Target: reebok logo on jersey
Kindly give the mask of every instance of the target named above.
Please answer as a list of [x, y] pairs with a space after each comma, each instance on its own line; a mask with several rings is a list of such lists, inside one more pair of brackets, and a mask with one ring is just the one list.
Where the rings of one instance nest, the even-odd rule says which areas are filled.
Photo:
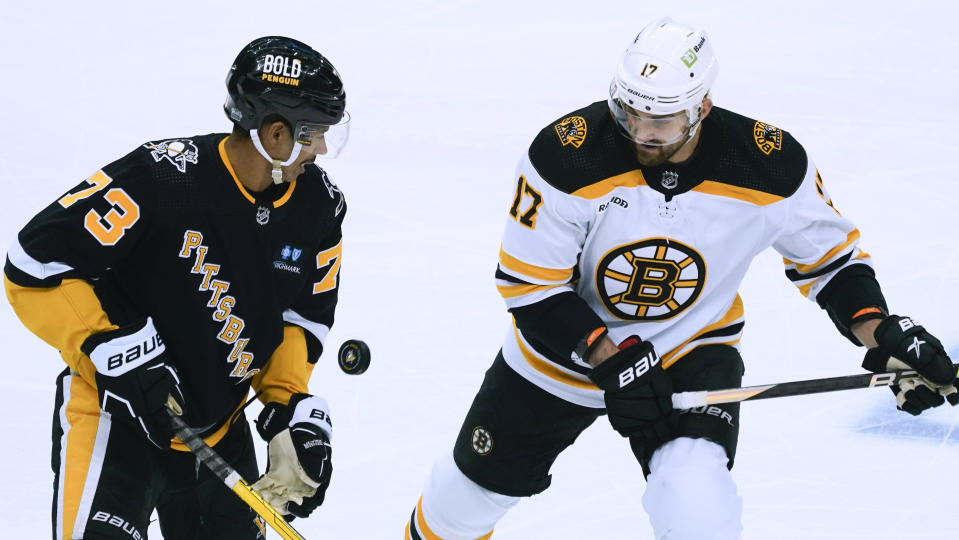
[[628, 202], [625, 200], [617, 196], [613, 196], [608, 202], [600, 204], [597, 212], [603, 212], [608, 209], [611, 205], [615, 205], [624, 208], [628, 208]]
[[772, 151], [781, 149], [783, 134], [782, 130], [773, 126], [757, 121], [754, 125], [754, 139], [758, 147], [764, 154], [769, 155]]
[[585, 119], [580, 116], [573, 116], [562, 119], [554, 128], [563, 146], [571, 145], [575, 148], [579, 148], [585, 140], [587, 132], [587, 127]]
[[166, 159], [172, 164], [182, 173], [186, 172], [186, 168], [187, 164], [198, 164], [198, 150], [192, 140], [186, 139], [174, 139], [158, 142], [149, 142], [143, 147], [151, 150], [151, 155], [156, 162]]

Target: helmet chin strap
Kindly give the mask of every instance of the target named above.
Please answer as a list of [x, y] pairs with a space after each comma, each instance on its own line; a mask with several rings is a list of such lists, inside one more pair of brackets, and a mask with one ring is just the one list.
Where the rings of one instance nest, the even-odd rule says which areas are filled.
[[281, 167], [291, 165], [298, 157], [302, 147], [301, 143], [295, 141], [290, 157], [284, 161], [272, 158], [265, 150], [259, 137], [257, 129], [250, 129], [250, 136], [255, 147], [258, 151], [266, 160], [272, 164], [271, 176], [275, 185], [283, 183], [282, 172]]
[[687, 110], [688, 117], [692, 119], [694, 115], [697, 117], [696, 121], [692, 124], [683, 144], [688, 143], [695, 135], [703, 120], [702, 113], [702, 106], [699, 105]]

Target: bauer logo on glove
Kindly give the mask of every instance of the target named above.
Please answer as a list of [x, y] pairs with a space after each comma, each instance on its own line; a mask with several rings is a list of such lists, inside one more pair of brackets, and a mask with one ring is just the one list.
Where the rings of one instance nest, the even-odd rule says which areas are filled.
[[644, 356], [632, 366], [619, 373], [619, 385], [621, 389], [626, 386], [649, 371], [650, 368], [656, 366], [660, 360], [656, 352], [653, 350]]

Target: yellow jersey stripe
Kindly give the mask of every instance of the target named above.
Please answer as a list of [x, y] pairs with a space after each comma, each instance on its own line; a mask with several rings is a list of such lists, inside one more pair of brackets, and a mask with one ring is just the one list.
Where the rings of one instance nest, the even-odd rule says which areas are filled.
[[711, 181], [705, 181], [690, 190], [697, 192], [740, 200], [760, 206], [764, 206], [778, 202], [784, 199], [784, 197], [742, 187], [729, 185], [721, 182]]
[[[242, 408], [246, 400], [241, 400], [239, 404], [226, 422], [216, 432], [202, 439], [206, 444], [211, 447], [215, 446], [226, 434], [233, 422], [232, 421], [236, 415]], [[171, 443], [170, 448], [177, 451], [188, 452], [191, 450], [178, 438], [174, 438]]]
[[225, 149], [225, 144], [229, 137], [228, 136], [221, 140], [218, 146], [218, 150], [222, 161], [228, 170], [240, 192], [249, 202], [255, 204], [256, 202], [254, 197], [247, 191], [239, 180]]
[[741, 340], [738, 336], [736, 339], [724, 342], [710, 342], [698, 344], [679, 353], [675, 348], [673, 354], [668, 361], [663, 360], [663, 370], [671, 366], [684, 357], [700, 347], [711, 345], [724, 345], [733, 346]]
[[426, 540], [444, 540], [430, 530], [423, 516], [422, 503], [422, 495], [417, 504], [416, 513], [417, 529]]
[[604, 196], [619, 187], [634, 187], [647, 185], [644, 176], [640, 170], [633, 170], [600, 181], [576, 190], [571, 195], [586, 199], [596, 199]]
[[[744, 309], [741, 297], [738, 293], [736, 297], [729, 309], [721, 319], [705, 327], [691, 338], [662, 356], [662, 360], [664, 369], [673, 364], [680, 358], [675, 356], [682, 352], [683, 348], [703, 335], [723, 327], [731, 324], [738, 319], [742, 318], [744, 314]], [[682, 353], [683, 356], [687, 353]], [[733, 343], [738, 340], [737, 338]]]
[[529, 285], [513, 285], [507, 286], [501, 285], [497, 285], [497, 288], [502, 297], [507, 298], [514, 298], [530, 294], [536, 292], [544, 291], [558, 287], [562, 285], [539, 285], [531, 284]]
[[573, 268], [563, 269], [554, 269], [541, 267], [526, 263], [506, 253], [502, 245], [499, 256], [500, 263], [504, 268], [520, 275], [529, 277], [545, 281], [560, 282], [566, 282], [573, 276]]
[[593, 390], [600, 390], [597, 386], [589, 382], [577, 378], [567, 373], [551, 362], [542, 359], [526, 347], [516, 325], [514, 319], [513, 326], [516, 341], [522, 354], [529, 365], [539, 372], [548, 377], [564, 384], [578, 388]]
[[784, 264], [789, 265], [794, 265], [797, 272], [802, 273], [808, 273], [814, 271], [843, 251], [853, 243], [860, 238], [860, 231], [855, 229], [848, 234], [845, 242], [835, 247], [814, 263], [810, 264], [802, 264], [783, 258]]
[[70, 379], [69, 401], [63, 404], [66, 409], [67, 428], [65, 450], [62, 455], [61, 470], [63, 491], [60, 495], [63, 505], [57, 510], [62, 520], [62, 530], [65, 538], [72, 538], [84, 490], [92, 460], [100, 416], [97, 390], [77, 375], [72, 375]]

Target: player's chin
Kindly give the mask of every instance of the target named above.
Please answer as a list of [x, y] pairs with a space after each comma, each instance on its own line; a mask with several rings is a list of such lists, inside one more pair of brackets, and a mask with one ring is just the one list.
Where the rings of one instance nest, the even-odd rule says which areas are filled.
[[647, 166], [653, 166], [661, 164], [666, 160], [666, 154], [663, 150], [663, 147], [649, 147], [643, 148], [647, 145], [637, 145], [635, 155], [640, 164]]
[[300, 176], [305, 173], [305, 169], [306, 163], [300, 163], [289, 166], [284, 169], [283, 180], [288, 183], [295, 181]]

